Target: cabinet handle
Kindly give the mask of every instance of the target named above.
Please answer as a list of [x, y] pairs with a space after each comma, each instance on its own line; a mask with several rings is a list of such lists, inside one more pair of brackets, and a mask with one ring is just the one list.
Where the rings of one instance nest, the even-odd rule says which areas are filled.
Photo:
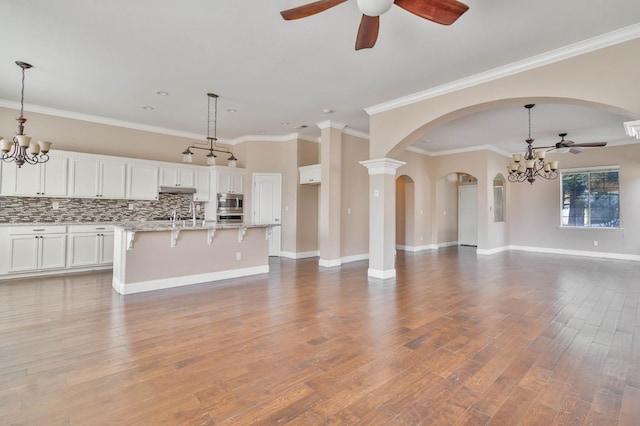
[[44, 229], [33, 229], [34, 232], [43, 232], [46, 230]]

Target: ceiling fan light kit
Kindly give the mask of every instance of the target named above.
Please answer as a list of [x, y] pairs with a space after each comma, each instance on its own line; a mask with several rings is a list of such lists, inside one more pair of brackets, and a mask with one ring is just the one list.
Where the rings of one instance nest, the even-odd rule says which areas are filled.
[[[363, 14], [356, 39], [355, 50], [359, 50], [373, 47], [377, 41], [379, 30], [379, 17], [390, 9], [394, 4], [415, 15], [442, 25], [451, 25], [470, 8], [457, 0], [357, 0], [358, 7]], [[321, 0], [290, 9], [281, 12], [281, 16], [286, 20], [300, 19], [311, 16], [343, 3], [348, 0]]]

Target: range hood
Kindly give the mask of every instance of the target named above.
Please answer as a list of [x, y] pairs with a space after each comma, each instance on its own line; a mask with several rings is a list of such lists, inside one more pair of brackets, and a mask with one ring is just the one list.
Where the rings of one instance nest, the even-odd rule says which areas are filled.
[[160, 186], [159, 191], [161, 193], [165, 193], [186, 194], [192, 194], [196, 193], [196, 189], [192, 187], [167, 186]]

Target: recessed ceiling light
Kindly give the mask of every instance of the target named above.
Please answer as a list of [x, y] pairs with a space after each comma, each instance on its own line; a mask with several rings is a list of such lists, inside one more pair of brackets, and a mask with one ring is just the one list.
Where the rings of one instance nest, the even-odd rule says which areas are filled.
[[157, 95], [162, 96], [168, 96], [169, 94], [168, 92], [164, 91], [156, 91]]
[[282, 126], [288, 126], [291, 124], [288, 122], [284, 122], [280, 123]]
[[294, 128], [297, 129], [301, 129], [308, 128], [309, 126], [305, 124], [301, 124], [303, 125], [300, 125]]
[[142, 106], [142, 109], [148, 111], [150, 111], [154, 110], [154, 107], [150, 106]]
[[331, 114], [335, 112], [334, 110], [330, 109], [326, 108], [328, 109], [323, 109], [323, 111], [322, 112], [326, 114]]
[[237, 111], [237, 109], [233, 108], [227, 108], [226, 111], [230, 113], [236, 113]]

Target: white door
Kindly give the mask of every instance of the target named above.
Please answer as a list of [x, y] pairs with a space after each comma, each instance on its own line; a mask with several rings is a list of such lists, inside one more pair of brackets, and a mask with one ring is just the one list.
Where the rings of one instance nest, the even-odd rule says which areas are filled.
[[458, 225], [459, 233], [458, 240], [460, 245], [477, 246], [477, 237], [478, 231], [477, 216], [477, 186], [459, 186], [459, 221]]
[[[252, 203], [253, 214], [253, 223], [280, 223], [281, 213], [281, 195], [282, 175], [279, 173], [253, 173], [253, 180]], [[274, 227], [269, 242], [269, 256], [279, 256], [281, 243], [281, 231], [280, 227]]]

